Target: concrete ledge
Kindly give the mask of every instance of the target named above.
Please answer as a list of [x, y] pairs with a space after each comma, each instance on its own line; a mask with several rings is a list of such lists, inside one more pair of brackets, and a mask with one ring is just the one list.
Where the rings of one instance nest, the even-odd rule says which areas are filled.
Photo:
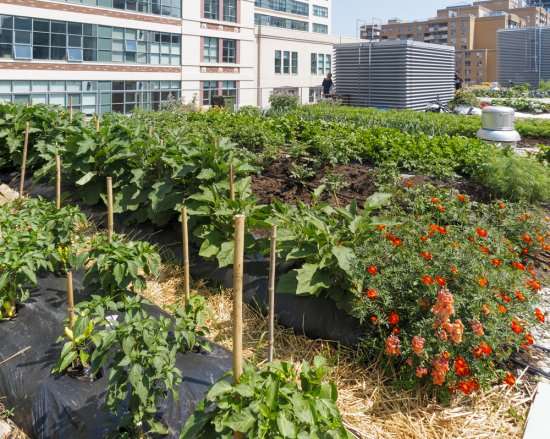
[[548, 439], [550, 436], [549, 420], [550, 408], [550, 384], [545, 382], [540, 382], [537, 388], [537, 392], [529, 413], [526, 427], [523, 439]]

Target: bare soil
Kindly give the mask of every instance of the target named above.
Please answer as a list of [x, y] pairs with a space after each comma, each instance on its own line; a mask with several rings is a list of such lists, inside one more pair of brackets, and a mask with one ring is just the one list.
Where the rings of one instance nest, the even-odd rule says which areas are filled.
[[[334, 194], [324, 192], [321, 197], [322, 201], [331, 200], [333, 204], [340, 204], [344, 205], [356, 200], [361, 203], [378, 190], [376, 184], [378, 170], [361, 164], [338, 165], [331, 167], [327, 166], [316, 172], [315, 176], [304, 182], [297, 181], [291, 174], [292, 159], [282, 157], [272, 164], [259, 175], [253, 178], [252, 185], [254, 194], [259, 197], [262, 204], [269, 204], [273, 198], [293, 204], [299, 199], [306, 203], [312, 202], [312, 191], [322, 184], [323, 178], [328, 174], [340, 174], [347, 187], [337, 192], [335, 199]], [[491, 199], [490, 195], [484, 187], [476, 183], [466, 180], [443, 181], [420, 175], [403, 175], [401, 183], [411, 182], [416, 186], [428, 184], [444, 187], [451, 187], [469, 196], [473, 201], [487, 202]]]

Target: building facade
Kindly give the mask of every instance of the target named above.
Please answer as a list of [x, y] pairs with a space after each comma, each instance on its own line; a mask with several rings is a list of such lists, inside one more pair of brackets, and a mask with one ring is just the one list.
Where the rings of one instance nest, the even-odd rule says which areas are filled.
[[451, 6], [437, 11], [437, 16], [428, 20], [411, 22], [403, 22], [398, 19], [391, 20], [386, 24], [382, 25], [381, 40], [411, 40], [454, 46], [456, 55], [456, 70], [467, 84], [479, 84], [498, 80], [497, 58], [497, 30], [502, 29], [512, 29], [530, 26], [545, 26], [550, 24], [550, 13], [540, 6], [533, 6], [522, 0], [489, 0]]
[[[330, 70], [333, 41], [340, 41], [331, 36], [331, 0], [4, 0], [0, 0], [0, 100], [68, 105], [72, 101], [73, 107], [89, 113], [96, 111], [130, 111], [137, 106], [154, 109], [169, 98], [195, 100], [201, 105], [210, 105], [213, 95], [235, 96], [239, 104], [265, 105], [266, 101], [257, 89], [273, 87], [307, 87], [320, 84], [325, 73]], [[313, 56], [316, 68], [313, 73]]]

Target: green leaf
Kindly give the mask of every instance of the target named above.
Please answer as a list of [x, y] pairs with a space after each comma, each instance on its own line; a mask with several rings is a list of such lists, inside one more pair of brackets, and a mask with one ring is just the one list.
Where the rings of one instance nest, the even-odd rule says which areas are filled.
[[234, 241], [230, 241], [228, 242], [222, 242], [220, 250], [217, 255], [217, 259], [220, 267], [221, 268], [234, 264]]
[[305, 244], [301, 246], [294, 249], [288, 254], [286, 259], [287, 261], [299, 259], [304, 259], [308, 257], [315, 256], [319, 255], [319, 250], [316, 244]]
[[377, 192], [367, 198], [365, 205], [366, 210], [367, 209], [374, 209], [379, 208], [389, 203], [390, 200], [392, 195], [389, 193], [381, 193]]
[[295, 439], [297, 434], [297, 426], [286, 417], [285, 412], [281, 411], [277, 417], [277, 425], [280, 433], [284, 438]]
[[20, 267], [20, 271], [28, 278], [29, 282], [33, 284], [33, 285], [36, 284], [37, 281], [36, 274], [27, 266], [24, 265]]
[[297, 288], [298, 287], [297, 274], [298, 274], [296, 270], [291, 270], [280, 277], [277, 283], [276, 290], [277, 293], [290, 294], [296, 294]]
[[245, 433], [256, 423], [256, 419], [251, 413], [244, 411], [246, 412], [232, 414], [223, 424], [232, 430], [236, 432], [240, 432]]
[[209, 168], [204, 168], [206, 169], [202, 169], [200, 173], [198, 174], [196, 178], [200, 180], [208, 180], [212, 179], [216, 177], [216, 172], [213, 170]]
[[297, 269], [297, 284], [296, 295], [315, 295], [323, 289], [326, 289], [330, 287], [330, 274], [320, 269], [317, 264], [309, 264], [305, 263], [300, 269]]
[[90, 181], [94, 178], [96, 174], [93, 172], [89, 172], [85, 174], [85, 175], [75, 182], [76, 185], [80, 186], [84, 185]]
[[333, 254], [336, 258], [338, 262], [339, 267], [346, 273], [350, 273], [352, 269], [352, 263], [356, 258], [356, 257], [352, 249], [344, 246], [336, 246], [331, 249]]
[[63, 358], [59, 366], [59, 371], [63, 371], [64, 370], [78, 357], [78, 353], [75, 351], [71, 351], [68, 355]]
[[212, 401], [219, 396], [224, 394], [227, 393], [232, 392], [233, 388], [231, 384], [227, 381], [225, 380], [221, 380], [216, 383], [210, 390], [207, 395], [207, 400]]

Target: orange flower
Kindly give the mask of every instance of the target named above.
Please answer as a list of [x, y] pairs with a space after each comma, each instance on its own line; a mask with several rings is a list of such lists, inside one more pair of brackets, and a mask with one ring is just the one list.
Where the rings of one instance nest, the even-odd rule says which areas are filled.
[[537, 291], [540, 291], [541, 287], [540, 284], [541, 283], [536, 280], [529, 280], [525, 282], [525, 285]]
[[376, 275], [378, 272], [378, 270], [376, 266], [369, 266], [367, 269], [368, 272], [372, 275]]
[[445, 353], [440, 356], [436, 356], [432, 364], [432, 371], [431, 371], [433, 379], [433, 383], [436, 385], [441, 385], [445, 382], [446, 374], [449, 370], [449, 362], [448, 353], [446, 358]]
[[481, 359], [483, 357], [483, 353], [479, 347], [475, 347], [477, 348], [473, 348], [473, 353], [476, 358]]
[[344, 242], [339, 242], [338, 241], [337, 246], [344, 246]]
[[455, 359], [454, 368], [458, 376], [463, 377], [470, 375], [471, 371], [468, 366], [464, 358], [459, 356]]
[[412, 183], [414, 182], [408, 181], [405, 183], [407, 187], [413, 187], [414, 184]]
[[525, 265], [524, 265], [517, 261], [516, 261], [512, 263], [512, 265], [513, 267], [519, 270], [525, 271]]
[[372, 289], [368, 289], [367, 292], [367, 297], [371, 300], [375, 300], [379, 298], [378, 292], [376, 290]]
[[501, 261], [495, 258], [494, 260], [493, 258], [491, 262], [494, 266], [499, 267], [501, 266]]
[[491, 314], [491, 311], [489, 305], [485, 304], [482, 307], [482, 312], [485, 314]]
[[523, 330], [522, 326], [518, 324], [516, 320], [513, 320], [510, 326], [511, 326], [513, 332], [517, 334], [520, 334]]
[[461, 342], [463, 333], [464, 326], [461, 320], [457, 319], [453, 324], [447, 321], [443, 322], [442, 326], [444, 330], [448, 332], [452, 342], [457, 344]]
[[533, 345], [534, 344], [534, 340], [532, 335], [530, 334], [526, 334], [525, 338], [529, 345]]
[[524, 222], [525, 220], [525, 218], [521, 216], [519, 216], [518, 219], [520, 222]]
[[431, 200], [431, 202], [435, 204], [439, 204], [440, 202], [440, 200], [436, 198], [432, 197]]
[[429, 229], [434, 232], [438, 232], [442, 234], [443, 235], [444, 235], [448, 232], [447, 231], [445, 227], [438, 226], [433, 224], [429, 226]]
[[536, 308], [535, 311], [536, 316], [538, 320], [542, 323], [545, 323], [545, 316], [543, 312], [538, 308]]
[[522, 236], [521, 234], [521, 238], [527, 243], [530, 244], [532, 243], [532, 239], [529, 235], [525, 234], [523, 234]]
[[446, 281], [443, 277], [439, 276], [437, 277], [436, 278], [436, 282], [441, 286], [445, 286], [447, 282]]
[[399, 320], [399, 315], [392, 311], [388, 316], [388, 320], [389, 324], [394, 325], [396, 325], [397, 324]]
[[488, 232], [483, 229], [479, 228], [481, 229], [477, 229], [476, 231], [479, 236], [484, 238], [488, 236]]
[[436, 208], [437, 210], [441, 212], [445, 212], [446, 209], [442, 206], [441, 205], [437, 205]]
[[458, 194], [457, 193], [456, 197], [459, 201], [464, 202], [466, 201], [466, 197], [464, 195]]
[[421, 378], [428, 373], [428, 370], [426, 368], [422, 368], [418, 367], [416, 369], [416, 376], [420, 378]]
[[486, 355], [490, 355], [492, 353], [492, 349], [488, 344], [484, 342], [480, 342], [478, 346], [481, 351]]
[[379, 319], [375, 316], [371, 316], [370, 319], [372, 323], [373, 324], [377, 324], [378, 320]]
[[413, 346], [413, 350], [416, 355], [420, 355], [424, 347], [425, 342], [425, 338], [422, 338], [418, 336], [414, 336], [411, 342], [412, 346]]
[[396, 240], [392, 240], [392, 244], [395, 246], [399, 247], [403, 245], [401, 240], [398, 239], [394, 239]]
[[428, 252], [422, 252], [421, 255], [423, 257], [428, 261], [430, 261], [432, 259], [432, 255]]
[[452, 266], [451, 265], [450, 270], [453, 274], [457, 275], [459, 274], [459, 270], [456, 267]]
[[432, 310], [436, 318], [434, 326], [436, 328], [440, 327], [444, 323], [449, 322], [450, 316], [454, 314], [454, 297], [447, 289], [443, 289], [438, 292], [437, 300]]
[[387, 339], [385, 345], [385, 351], [388, 355], [392, 356], [393, 355], [399, 355], [400, 353], [400, 349], [399, 347], [400, 341], [398, 337], [393, 335], [389, 335]]
[[501, 313], [506, 314], [507, 312], [506, 308], [502, 305], [499, 305], [497, 309], [501, 312]]
[[537, 238], [537, 242], [538, 241], [542, 243], [546, 241], [545, 240], [543, 236], [538, 236]]
[[386, 226], [384, 225], [378, 225], [377, 224], [376, 229], [381, 230], [385, 230], [386, 228]]
[[482, 323], [477, 320], [473, 320], [471, 325], [473, 332], [475, 332], [477, 335], [482, 336], [484, 335], [484, 332]]
[[453, 242], [453, 244], [452, 244], [454, 249], [458, 249], [459, 247], [459, 243], [457, 242]]
[[432, 285], [434, 282], [433, 278], [430, 277], [430, 276], [425, 275], [422, 279], [423, 283], [427, 285]]
[[508, 386], [512, 387], [516, 383], [516, 379], [513, 374], [507, 373], [505, 377], [505, 382]]
[[486, 254], [489, 254], [490, 252], [488, 248], [481, 245], [479, 246], [481, 251]]
[[505, 207], [506, 207], [504, 203], [500, 203], [499, 206], [500, 209], [505, 209]]
[[483, 278], [479, 279], [478, 284], [479, 282], [480, 287], [485, 288], [487, 284], [488, 279], [487, 278], [485, 275]]
[[429, 237], [427, 236], [423, 236], [419, 239], [423, 241], [423, 242], [427, 242], [429, 239]]
[[399, 335], [401, 331], [400, 330], [398, 327], [394, 327], [392, 331], [393, 334], [395, 335]]
[[511, 298], [508, 296], [504, 294], [501, 294], [500, 296], [505, 302], [510, 303], [511, 303]]
[[523, 295], [521, 291], [517, 290], [515, 292], [516, 296], [519, 301], [523, 301], [525, 300], [525, 296]]

